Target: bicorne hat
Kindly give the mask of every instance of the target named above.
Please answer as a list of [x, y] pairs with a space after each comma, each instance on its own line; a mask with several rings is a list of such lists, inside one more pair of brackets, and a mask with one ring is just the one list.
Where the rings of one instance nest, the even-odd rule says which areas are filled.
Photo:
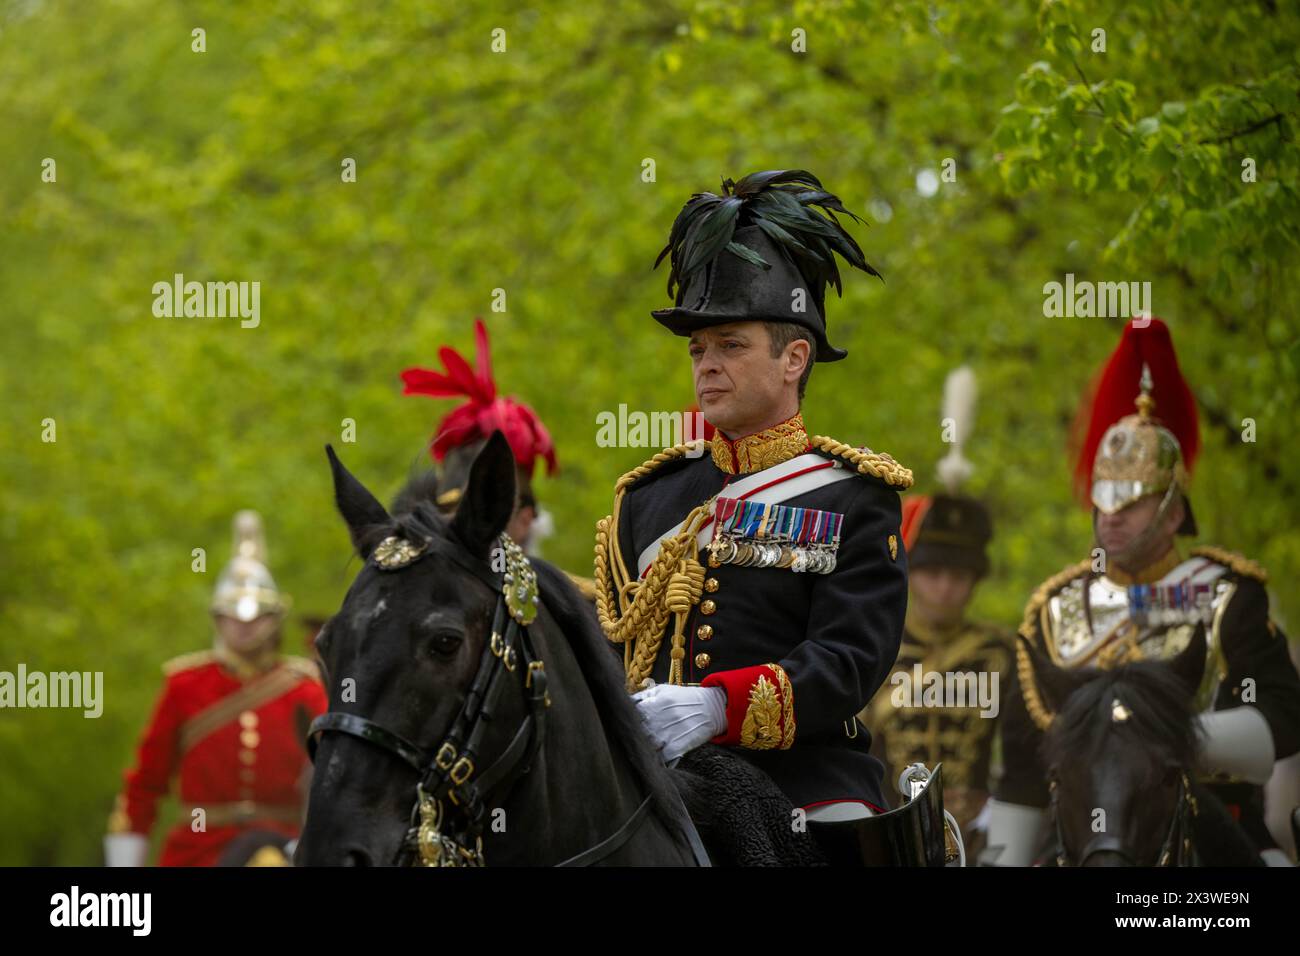
[[879, 273], [866, 261], [861, 249], [835, 216], [836, 211], [861, 222], [811, 173], [804, 170], [777, 170], [750, 174], [739, 181], [723, 180], [721, 196], [710, 192], [695, 193], [680, 212], [655, 265], [670, 255], [669, 295], [674, 298], [674, 307], [653, 311], [652, 316], [677, 335], [686, 335], [703, 328], [741, 321], [791, 322], [809, 331], [816, 345], [817, 362], [841, 360], [848, 353], [831, 345], [827, 337], [824, 294], [828, 283], [843, 295], [836, 254], [852, 266], [879, 277]]

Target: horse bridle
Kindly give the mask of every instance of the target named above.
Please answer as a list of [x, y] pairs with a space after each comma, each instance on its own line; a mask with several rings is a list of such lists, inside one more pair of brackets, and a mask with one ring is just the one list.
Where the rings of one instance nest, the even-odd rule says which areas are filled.
[[[1191, 836], [1191, 819], [1197, 815], [1197, 801], [1191, 790], [1187, 772], [1180, 769], [1178, 790], [1174, 812], [1157, 857], [1156, 867], [1196, 866], [1197, 854]], [[1121, 838], [1107, 833], [1096, 834], [1084, 847], [1081, 856], [1077, 862], [1071, 860], [1066, 849], [1057, 804], [1057, 775], [1054, 766], [1050, 774], [1051, 811], [1056, 836], [1056, 861], [1058, 866], [1085, 866], [1091, 857], [1098, 853], [1107, 852], [1116, 854], [1130, 866], [1139, 866], [1134, 854]]]
[[[545, 713], [550, 704], [544, 663], [532, 644], [527, 625], [534, 621], [538, 606], [537, 576], [520, 548], [504, 533], [498, 540], [505, 556], [505, 570], [500, 579], [480, 563], [470, 561], [455, 548], [433, 539], [415, 543], [399, 537], [385, 538], [369, 558], [382, 571], [401, 569], [433, 552], [446, 556], [499, 591], [491, 631], [463, 706], [440, 745], [430, 751], [362, 716], [332, 711], [316, 717], [308, 731], [308, 751], [314, 761], [317, 738], [323, 732], [344, 733], [372, 743], [420, 773], [407, 832], [394, 858], [393, 865], [454, 866], [484, 866], [482, 834], [490, 806], [497, 805], [518, 779], [528, 773], [545, 737]], [[483, 771], [476, 768], [483, 737], [495, 714], [509, 673], [522, 672], [526, 714], [503, 753]], [[628, 820], [611, 837], [559, 865], [585, 865], [600, 860], [624, 844], [645, 817], [652, 798], [647, 796]]]

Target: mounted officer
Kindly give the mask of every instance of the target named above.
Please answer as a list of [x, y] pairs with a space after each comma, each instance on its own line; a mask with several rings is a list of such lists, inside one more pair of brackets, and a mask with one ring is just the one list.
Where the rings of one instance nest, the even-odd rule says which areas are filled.
[[[1223, 801], [1269, 863], [1286, 863], [1263, 823], [1262, 787], [1277, 760], [1300, 751], [1300, 678], [1288, 655], [1286, 638], [1270, 617], [1264, 568], [1243, 556], [1217, 547], [1180, 548], [1176, 537], [1198, 533], [1186, 489], [1199, 446], [1195, 400], [1179, 369], [1168, 328], [1158, 318], [1128, 323], [1118, 347], [1099, 376], [1095, 400], [1080, 413], [1087, 426], [1076, 473], [1092, 504], [1097, 557], [1072, 565], [1040, 585], [1027, 604], [1019, 633], [1060, 667], [1115, 667], [1130, 661], [1171, 658], [1186, 647], [1200, 625], [1208, 638], [1205, 677], [1199, 694], [1200, 770], [1209, 790]], [[1050, 791], [1038, 747], [1054, 716], [1037, 688], [1030, 656], [1018, 645], [1018, 691], [1010, 694], [1003, 723], [1005, 773], [991, 802], [988, 845], [980, 863], [995, 865], [1028, 865], [1038, 857]]]
[[757, 173], [723, 185], [723, 194], [698, 193], [682, 208], [660, 259], [671, 253], [670, 291], [676, 305], [651, 314], [688, 344], [697, 402], [716, 436], [666, 449], [618, 480], [612, 514], [598, 523], [596, 557], [597, 608], [606, 636], [623, 650], [626, 680], [649, 734], [669, 762], [708, 741], [733, 748], [772, 779], [809, 821], [848, 820], [880, 813], [887, 805], [880, 761], [870, 754], [870, 733], [854, 719], [892, 667], [899, 646], [906, 603], [906, 556], [901, 542], [898, 492], [911, 486], [912, 473], [887, 455], [807, 433], [800, 404], [815, 362], [833, 362], [847, 356], [826, 338], [825, 288], [840, 285], [836, 253], [857, 269], [876, 274], [834, 213], [853, 215], [810, 172], [794, 170]]

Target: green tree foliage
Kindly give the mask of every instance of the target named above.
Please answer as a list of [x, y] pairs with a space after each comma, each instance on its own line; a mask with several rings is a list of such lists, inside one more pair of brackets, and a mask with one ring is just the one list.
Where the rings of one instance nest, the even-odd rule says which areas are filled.
[[[398, 489], [448, 404], [400, 397], [400, 369], [435, 364], [439, 344], [471, 351], [473, 315], [486, 317], [501, 388], [532, 404], [555, 433], [563, 472], [536, 485], [558, 528], [545, 553], [571, 571], [589, 571], [594, 521], [608, 510], [612, 480], [655, 450], [597, 446], [599, 412], [682, 409], [693, 399], [685, 344], [652, 322], [668, 276], [650, 267], [687, 195], [760, 168], [809, 168], [871, 224], [853, 232], [885, 282], [846, 273], [843, 299], [829, 299], [830, 337], [850, 359], [815, 370], [804, 409], [812, 430], [892, 452], [933, 491], [942, 380], [960, 362], [974, 366], [982, 389], [970, 490], [987, 498], [997, 519], [993, 574], [980, 591], [977, 611], [1012, 625], [1032, 587], [1089, 546], [1088, 516], [1070, 497], [1066, 434], [1083, 388], [1119, 337], [1121, 320], [1044, 318], [1043, 285], [1068, 273], [1096, 281], [1150, 280], [1202, 409], [1205, 447], [1193, 494], [1204, 538], [1257, 557], [1284, 583], [1300, 568], [1292, 430], [1297, 419], [1296, 145], [1298, 13], [1288, 4], [1092, 3], [688, 2], [542, 5], [389, 3], [104, 4], [0, 2], [0, 178], [5, 402], [0, 417], [6, 491], [0, 530], [0, 669], [104, 670], [107, 701], [98, 721], [63, 711], [1, 711], [0, 863], [95, 863], [104, 819], [160, 683], [159, 662], [210, 642], [206, 605], [238, 507], [266, 515], [274, 573], [302, 611], [334, 611], [357, 567], [333, 509], [322, 445], [333, 442], [348, 465], [385, 498]], [[261, 282], [261, 325], [244, 330], [236, 319], [155, 318], [152, 287], [180, 272], [188, 279]], [[1293, 591], [1276, 592], [1282, 619], [1300, 611]], [[193, 548], [207, 550], [207, 573], [191, 571]], [[285, 648], [300, 652], [301, 628], [292, 623]], [[54, 419], [58, 441], [41, 441], [43, 420]], [[57, 182], [42, 181], [44, 159], [56, 160]], [[1093, 29], [1106, 30], [1106, 52], [1093, 52]], [[492, 312], [493, 290], [505, 289], [506, 312]], [[344, 419], [356, 422], [356, 442], [342, 441]]]

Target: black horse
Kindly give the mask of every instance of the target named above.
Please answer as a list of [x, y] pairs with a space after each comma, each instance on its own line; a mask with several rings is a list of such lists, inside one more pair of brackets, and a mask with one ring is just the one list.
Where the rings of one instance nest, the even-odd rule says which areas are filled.
[[1043, 759], [1049, 770], [1058, 864], [1077, 866], [1261, 866], [1256, 850], [1220, 801], [1193, 778], [1198, 742], [1193, 701], [1207, 661], [1204, 629], [1198, 626], [1187, 646], [1170, 661], [1143, 661], [1107, 671], [1093, 668], [1061, 669], [1024, 640], [1043, 701], [1057, 714], [1043, 741]]
[[[317, 645], [330, 693], [330, 709], [312, 727], [315, 771], [296, 864], [383, 865], [406, 863], [688, 865], [707, 861], [672, 780], [646, 738], [593, 612], [563, 573], [542, 561], [524, 562], [502, 533], [514, 508], [514, 460], [505, 438], [497, 432], [474, 462], [461, 505], [452, 519], [440, 517], [432, 502], [433, 478], [417, 479], [401, 493], [391, 516], [327, 449], [332, 464], [336, 502], [365, 565]], [[527, 589], [530, 564], [541, 598], [527, 627], [528, 600], [503, 599], [502, 586]]]

